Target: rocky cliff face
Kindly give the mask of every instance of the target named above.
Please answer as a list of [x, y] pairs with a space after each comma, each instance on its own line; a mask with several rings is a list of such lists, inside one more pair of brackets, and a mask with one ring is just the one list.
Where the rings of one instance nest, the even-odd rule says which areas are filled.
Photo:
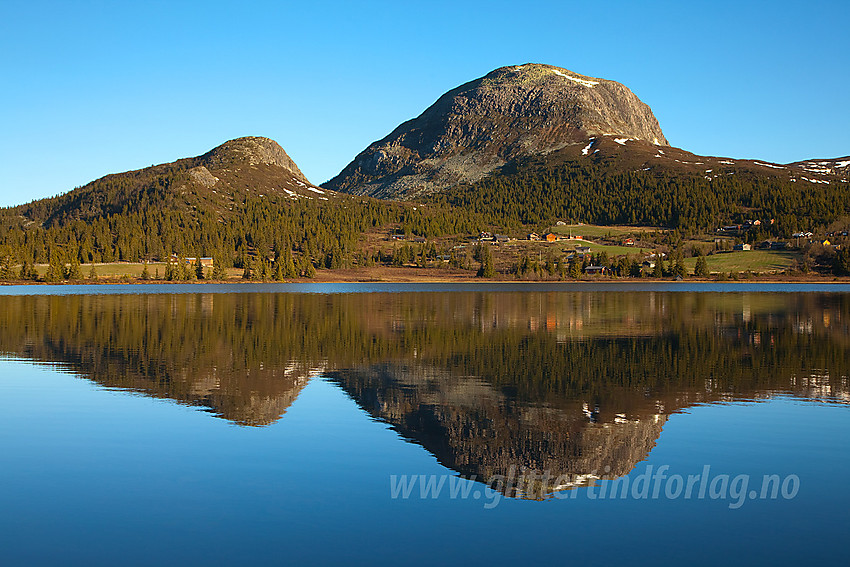
[[474, 182], [513, 159], [522, 156], [544, 154], [572, 145], [585, 144], [590, 137], [607, 136], [640, 140], [664, 146], [669, 145], [649, 107], [638, 99], [629, 89], [617, 82], [580, 75], [554, 66], [534, 64], [501, 68], [448, 92], [418, 117], [402, 124], [386, 137], [374, 143], [361, 153], [336, 177], [324, 185], [330, 189], [385, 198], [404, 198], [434, 192], [461, 182]]

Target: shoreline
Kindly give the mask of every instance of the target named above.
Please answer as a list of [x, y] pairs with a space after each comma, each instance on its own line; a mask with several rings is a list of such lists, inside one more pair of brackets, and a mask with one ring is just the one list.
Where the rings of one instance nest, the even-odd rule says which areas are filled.
[[80, 280], [56, 282], [44, 282], [25, 280], [10, 280], [0, 282], [0, 287], [87, 286], [183, 285], [237, 285], [241, 286], [287, 284], [460, 284], [487, 285], [491, 284], [572, 285], [588, 284], [592, 285], [663, 284], [679, 285], [685, 284], [811, 284], [832, 285], [841, 284], [850, 285], [850, 277], [830, 276], [796, 276], [757, 277], [733, 279], [696, 278], [692, 277], [678, 280], [671, 278], [658, 279], [654, 278], [605, 278], [536, 280], [465, 277], [428, 277], [399, 275], [394, 277], [371, 278], [357, 277], [298, 278], [279, 281], [269, 280], [248, 280], [234, 278], [225, 280], [150, 280], [115, 278], [103, 278], [96, 280]]

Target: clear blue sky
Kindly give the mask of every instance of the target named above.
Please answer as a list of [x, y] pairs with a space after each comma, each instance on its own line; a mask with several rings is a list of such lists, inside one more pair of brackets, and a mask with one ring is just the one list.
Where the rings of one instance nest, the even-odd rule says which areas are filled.
[[0, 0], [0, 207], [61, 193], [104, 175], [204, 153], [224, 141], [249, 134], [277, 139], [314, 184], [335, 176], [360, 150], [423, 110], [447, 90], [504, 65], [539, 62], [622, 82], [652, 107], [670, 143], [696, 153], [783, 162], [850, 155], [850, 1], [794, 2], [573, 2], [562, 0], [547, 2], [300, 2], [56, 2]]

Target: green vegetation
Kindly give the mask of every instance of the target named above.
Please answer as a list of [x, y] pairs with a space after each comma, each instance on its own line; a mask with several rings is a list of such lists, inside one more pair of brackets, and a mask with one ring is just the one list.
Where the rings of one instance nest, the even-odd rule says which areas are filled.
[[695, 172], [633, 171], [604, 164], [566, 158], [557, 152], [549, 156], [530, 158], [504, 167], [502, 173], [473, 184], [465, 184], [433, 196], [429, 201], [446, 209], [453, 207], [483, 218], [487, 223], [497, 226], [551, 226], [559, 219], [578, 219], [594, 225], [635, 225], [673, 229], [686, 233], [712, 231], [719, 226], [752, 218], [776, 220], [757, 231], [747, 233], [754, 242], [766, 236], [788, 235], [804, 226], [824, 226], [850, 213], [850, 183], [834, 183], [812, 187], [778, 178], [750, 175], [743, 172], [710, 180]]
[[[736, 272], [748, 272], [761, 273], [782, 272], [792, 267], [800, 256], [792, 252], [759, 250], [741, 251], [710, 255], [704, 257], [709, 272], [714, 273], [720, 272], [727, 273], [731, 271]], [[699, 257], [684, 259], [687, 270], [694, 273]]]
[[[737, 241], [758, 242], [769, 237], [785, 237], [802, 225], [816, 231], [850, 216], [850, 183], [811, 186], [741, 172], [708, 180], [691, 172], [624, 171], [608, 164], [567, 159], [558, 153], [507, 165], [499, 174], [428, 197], [423, 204], [401, 203], [331, 194], [327, 200], [260, 194], [250, 186], [270, 179], [233, 173], [231, 194], [186, 190], [191, 159], [101, 179], [65, 195], [0, 211], [0, 278], [63, 282], [109, 276], [172, 281], [222, 279], [233, 269], [249, 281], [272, 281], [315, 276], [316, 271], [381, 266], [450, 267], [486, 277], [553, 279], [583, 276], [587, 265], [605, 266], [614, 277], [683, 277], [696, 269], [696, 256], [704, 254], [708, 272], [773, 272], [789, 270], [847, 273], [845, 254], [829, 248], [791, 252], [757, 251], [716, 255], [737, 240], [726, 236], [720, 245], [699, 235], [712, 234], [717, 226], [753, 218], [765, 219], [761, 226], [741, 233]], [[527, 246], [501, 242], [483, 259], [464, 246], [483, 230], [522, 238], [530, 231], [545, 232], [561, 219], [581, 219], [593, 224], [554, 226], [556, 234], [577, 233], [598, 241], [571, 240]], [[165, 264], [173, 253], [179, 258], [213, 257], [213, 268]], [[677, 259], [653, 264], [645, 254], [658, 251]], [[573, 259], [575, 245], [590, 247], [590, 253]], [[391, 232], [405, 241], [383, 244]], [[637, 241], [634, 247], [621, 245], [627, 235]]]

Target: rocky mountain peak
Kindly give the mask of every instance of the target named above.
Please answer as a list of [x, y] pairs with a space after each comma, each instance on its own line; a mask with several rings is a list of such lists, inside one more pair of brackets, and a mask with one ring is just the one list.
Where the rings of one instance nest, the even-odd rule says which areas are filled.
[[484, 76], [447, 92], [418, 117], [402, 124], [386, 137], [372, 144], [337, 176], [325, 185], [330, 189], [389, 198], [406, 197], [437, 191], [461, 182], [474, 182], [517, 157], [543, 154], [586, 141], [591, 136], [615, 136], [667, 146], [668, 142], [650, 108], [636, 97], [629, 89], [617, 82], [586, 76], [550, 65], [526, 64], [499, 68]]
[[294, 162], [277, 142], [268, 138], [251, 136], [238, 138], [228, 141], [200, 157], [207, 169], [228, 169], [234, 167], [248, 165], [272, 165], [282, 167], [288, 170], [297, 178], [307, 183], [307, 179]]

